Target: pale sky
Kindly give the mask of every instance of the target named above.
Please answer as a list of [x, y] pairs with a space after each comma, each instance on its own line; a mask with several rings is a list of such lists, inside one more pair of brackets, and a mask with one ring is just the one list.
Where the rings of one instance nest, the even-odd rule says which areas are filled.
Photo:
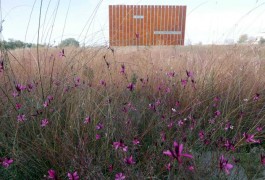
[[[115, 5], [119, 4], [132, 5], [187, 5], [186, 33], [185, 38], [186, 42], [191, 41], [193, 45], [201, 41], [203, 44], [222, 43], [227, 39], [237, 41], [239, 36], [243, 34], [248, 34], [255, 37], [265, 31], [265, 0], [43, 0], [40, 34], [40, 43], [46, 43], [57, 44], [63, 39], [71, 37], [75, 38], [82, 43], [91, 44], [108, 44], [108, 5]], [[2, 0], [2, 19], [4, 19], [2, 35], [5, 40], [9, 38], [35, 43], [37, 42], [37, 34], [40, 6], [41, 0]], [[68, 15], [66, 14], [69, 6]], [[31, 10], [32, 14], [30, 19]]]

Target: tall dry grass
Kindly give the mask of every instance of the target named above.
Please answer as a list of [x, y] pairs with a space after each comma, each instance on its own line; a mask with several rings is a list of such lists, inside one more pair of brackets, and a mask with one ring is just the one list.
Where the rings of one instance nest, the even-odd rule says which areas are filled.
[[[15, 160], [9, 169], [0, 168], [0, 173], [3, 179], [42, 179], [49, 169], [55, 169], [60, 180], [66, 178], [67, 172], [77, 171], [81, 179], [113, 179], [116, 173], [123, 172], [128, 179], [160, 178], [181, 178], [196, 179], [200, 177], [206, 177], [225, 178], [229, 177], [218, 166], [219, 157], [224, 154], [234, 166], [231, 177], [236, 177], [242, 168], [248, 178], [258, 177], [263, 168], [260, 162], [260, 153], [251, 154], [253, 147], [258, 148], [262, 155], [264, 144], [264, 130], [257, 132], [256, 127], [264, 128], [264, 89], [265, 47], [261, 46], [233, 45], [235, 46], [198, 46], [176, 47], [132, 47], [108, 49], [103, 47], [95, 48], [65, 48], [65, 57], [58, 57], [61, 49], [51, 48], [43, 48], [39, 50], [40, 64], [40, 73], [38, 72], [37, 53], [36, 49], [23, 49], [12, 51], [1, 50], [1, 59], [4, 63], [4, 68], [0, 75], [0, 157], [8, 157]], [[184, 144], [184, 151], [193, 154], [193, 159], [187, 159], [181, 164], [164, 155], [163, 151], [172, 148], [173, 140]], [[112, 143], [122, 140], [128, 147], [128, 151], [115, 150]], [[242, 133], [252, 134], [262, 143], [248, 143]], [[131, 156], [135, 159], [136, 164], [130, 165], [124, 163], [124, 158]], [[225, 145], [226, 139], [232, 142], [234, 149], [227, 149]], [[23, 122], [18, 122], [17, 116], [23, 114], [27, 118]], [[17, 83], [26, 86], [26, 90], [16, 90]], [[48, 119], [49, 123], [46, 127], [41, 127], [42, 119]], [[206, 152], [211, 152], [211, 160], [206, 161], [204, 156]], [[127, 88], [131, 82], [136, 88], [131, 91]], [[169, 172], [164, 166], [169, 163], [173, 166]], [[140, 141], [139, 145], [132, 144], [134, 137]], [[92, 122], [86, 124], [84, 119], [89, 116]], [[192, 77], [187, 77], [186, 71], [193, 72]], [[232, 157], [241, 159], [240, 163], [234, 162]], [[121, 65], [125, 65], [125, 74], [121, 72]], [[203, 139], [198, 135], [201, 131], [205, 133]], [[53, 97], [45, 107], [49, 95]], [[100, 124], [104, 124], [102, 129], [95, 129]], [[232, 125], [231, 129], [225, 129], [228, 123]], [[181, 83], [181, 80], [187, 80], [187, 84]], [[167, 138], [160, 138], [162, 133]], [[108, 167], [113, 165], [113, 171]], [[19, 96], [13, 97], [14, 92]], [[188, 170], [192, 166], [195, 170]]]

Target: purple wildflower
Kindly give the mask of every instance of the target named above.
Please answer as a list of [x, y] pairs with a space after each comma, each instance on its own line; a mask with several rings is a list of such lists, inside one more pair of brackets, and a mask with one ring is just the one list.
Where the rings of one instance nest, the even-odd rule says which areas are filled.
[[125, 179], [125, 175], [122, 173], [117, 173], [115, 176], [115, 180], [124, 180]]
[[134, 105], [130, 102], [127, 104], [127, 107], [131, 110], [136, 111], [137, 110]]
[[217, 111], [215, 111], [214, 115], [215, 113], [215, 117], [217, 117], [221, 115], [221, 113], [218, 109]]
[[165, 74], [169, 77], [174, 77], [175, 76], [175, 72], [173, 71], [174, 72], [169, 72]]
[[185, 89], [186, 86], [188, 81], [184, 79], [185, 80], [181, 79], [181, 84]]
[[140, 36], [139, 33], [135, 33], [136, 40], [137, 38], [138, 40]]
[[226, 140], [224, 146], [225, 146], [227, 151], [231, 150], [234, 151], [235, 149], [234, 145], [228, 140]]
[[57, 178], [57, 176], [55, 170], [51, 169], [49, 170], [48, 171], [48, 179], [51, 179], [56, 180]]
[[106, 86], [106, 82], [104, 80], [100, 80], [100, 84], [103, 86]]
[[170, 93], [171, 91], [169, 87], [168, 86], [165, 90], [165, 93]]
[[26, 87], [20, 84], [16, 84], [15, 89], [16, 87], [17, 92], [19, 93], [24, 90], [26, 89]]
[[225, 171], [226, 174], [230, 174], [230, 171], [233, 167], [233, 165], [228, 163], [228, 160], [225, 159], [223, 155], [222, 155], [219, 160], [219, 168], [224, 171]]
[[17, 103], [16, 103], [16, 108], [17, 110], [21, 109], [21, 104]]
[[164, 154], [170, 157], [177, 159], [178, 162], [181, 163], [182, 163], [181, 157], [193, 158], [193, 156], [189, 154], [182, 154], [183, 148], [183, 144], [179, 144], [176, 142], [174, 142], [173, 145], [173, 149], [167, 150], [168, 151], [163, 151], [163, 155]]
[[102, 137], [101, 136], [100, 134], [96, 134], [96, 140], [98, 140]]
[[85, 119], [84, 124], [89, 124], [91, 121], [90, 115], [89, 117], [88, 115]]
[[98, 123], [96, 126], [96, 129], [99, 130], [103, 129], [104, 125], [102, 123]]
[[141, 144], [140, 143], [140, 141], [136, 138], [134, 138], [133, 143], [135, 145]]
[[179, 120], [178, 122], [178, 126], [181, 127], [183, 124], [184, 126], [184, 124], [183, 120]]
[[254, 139], [254, 135], [250, 134], [248, 134], [244, 132], [243, 135], [246, 140], [247, 143], [253, 143], [251, 142], [256, 143], [260, 143], [260, 140], [256, 140]]
[[18, 92], [17, 91], [13, 91], [12, 96], [15, 97], [19, 96]]
[[129, 165], [135, 164], [136, 163], [132, 156], [132, 155], [129, 157], [124, 159], [124, 162]]
[[194, 171], [194, 166], [189, 166], [188, 169], [190, 171]]
[[219, 102], [220, 101], [220, 97], [219, 96], [215, 96], [217, 97], [214, 97], [214, 102]]
[[167, 125], [170, 130], [173, 126], [174, 124], [174, 123], [172, 120], [171, 123], [170, 121], [168, 125]]
[[260, 124], [256, 129], [258, 132], [261, 132], [263, 129]]
[[260, 155], [260, 161], [263, 166], [265, 166], [265, 155]]
[[70, 180], [79, 180], [79, 177], [77, 171], [73, 172], [75, 173], [70, 173], [70, 171], [67, 175], [69, 179]]
[[178, 107], [180, 106], [180, 101], [176, 101], [175, 106]]
[[171, 163], [169, 163], [165, 165], [166, 169], [169, 171], [170, 171], [172, 167]]
[[121, 66], [121, 71], [120, 72], [121, 74], [125, 74], [125, 65], [123, 63]]
[[186, 70], [187, 77], [189, 78], [189, 77], [193, 78], [193, 73], [190, 71]]
[[0, 62], [0, 71], [1, 73], [4, 69], [4, 63], [2, 59]]
[[22, 122], [26, 120], [26, 118], [24, 114], [19, 114], [17, 117], [17, 121], [20, 122]]
[[152, 111], [156, 112], [156, 105], [152, 103], [151, 102], [148, 106], [150, 110], [154, 110]]
[[41, 122], [41, 127], [43, 127], [47, 126], [49, 122], [48, 119], [43, 119]]
[[76, 77], [74, 80], [75, 83], [75, 87], [77, 87], [81, 84], [80, 79], [81, 81], [80, 77]]
[[29, 83], [31, 84], [27, 84], [27, 91], [30, 92], [32, 91], [34, 87], [33, 83]]
[[201, 141], [203, 141], [205, 136], [204, 130], [203, 132], [202, 129], [199, 133], [199, 137]]
[[4, 158], [3, 162], [2, 160], [2, 165], [4, 168], [8, 168], [13, 162], [13, 160], [12, 159]]
[[131, 83], [129, 83], [129, 86], [128, 84], [127, 89], [130, 89], [128, 90], [133, 91], [135, 87], [135, 84]]
[[113, 171], [114, 167], [113, 163], [112, 165], [111, 163], [108, 168], [108, 171], [111, 172]]
[[62, 57], [66, 57], [65, 54], [64, 49], [62, 49], [59, 53], [59, 57], [62, 58]]
[[113, 142], [114, 149], [115, 147], [116, 151], [119, 147], [120, 148], [124, 151], [126, 152], [128, 150], [128, 146], [125, 145], [123, 141], [124, 140], [119, 140], [121, 141]]
[[48, 107], [49, 106], [49, 102], [47, 101], [46, 100], [43, 104], [43, 107]]
[[213, 106], [216, 107], [218, 104], [220, 100], [220, 97], [216, 96], [215, 98], [214, 96], [214, 102]]
[[253, 99], [255, 101], [259, 100], [260, 96], [260, 94], [258, 93], [256, 93]]
[[161, 132], [160, 134], [162, 142], [165, 142], [166, 140], [166, 136], [165, 132]]

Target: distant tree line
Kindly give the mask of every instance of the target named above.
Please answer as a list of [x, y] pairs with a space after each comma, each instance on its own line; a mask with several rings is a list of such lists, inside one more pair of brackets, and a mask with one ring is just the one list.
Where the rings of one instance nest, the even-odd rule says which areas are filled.
[[7, 40], [9, 41], [4, 40], [0, 42], [1, 47], [4, 47], [6, 49], [11, 49], [11, 50], [19, 48], [29, 48], [36, 47], [36, 44], [30, 43], [26, 43], [19, 40], [9, 39]]
[[240, 36], [238, 42], [240, 44], [249, 43], [253, 43], [255, 42], [261, 45], [265, 44], [265, 38], [261, 37], [258, 38], [250, 37], [246, 34], [244, 34]]
[[[12, 49], [25, 48], [33, 48], [37, 46], [36, 44], [30, 43], [26, 43], [19, 40], [10, 39], [9, 38], [7, 42], [6, 40], [0, 41], [0, 47], [7, 49], [14, 50]], [[65, 47], [70, 46], [79, 47], [79, 42], [73, 38], [69, 38], [64, 40], [57, 46], [61, 47]], [[44, 47], [47, 45], [43, 44], [39, 44], [40, 47]]]

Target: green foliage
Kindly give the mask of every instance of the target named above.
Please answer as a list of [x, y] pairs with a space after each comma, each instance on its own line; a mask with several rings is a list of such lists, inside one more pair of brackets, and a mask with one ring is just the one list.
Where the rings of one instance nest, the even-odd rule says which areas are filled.
[[79, 47], [79, 43], [76, 39], [72, 38], [68, 38], [64, 40], [59, 44], [59, 47], [65, 47], [70, 46]]
[[[6, 49], [10, 49], [14, 50], [12, 49], [23, 48], [27, 48], [36, 47], [36, 45], [31, 43], [26, 43], [19, 40], [9, 39], [7, 40], [9, 41], [5, 41], [5, 40], [0, 42], [0, 46]], [[43, 46], [42, 44], [41, 46]]]
[[261, 45], [265, 44], [265, 38], [261, 37], [259, 41], [260, 46]]
[[244, 34], [240, 36], [238, 42], [239, 43], [246, 43], [248, 39], [248, 35], [246, 34]]

